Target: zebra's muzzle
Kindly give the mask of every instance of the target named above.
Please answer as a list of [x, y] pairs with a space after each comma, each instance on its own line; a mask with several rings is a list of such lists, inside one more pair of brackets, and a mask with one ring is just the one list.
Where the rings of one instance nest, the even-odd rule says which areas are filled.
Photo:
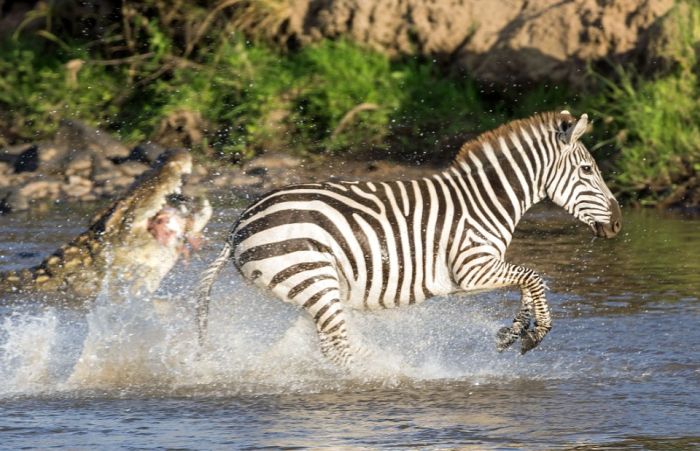
[[613, 197], [610, 201], [611, 218], [609, 223], [595, 222], [593, 227], [595, 235], [602, 238], [613, 238], [618, 234], [622, 226], [621, 215], [621, 211], [617, 202]]

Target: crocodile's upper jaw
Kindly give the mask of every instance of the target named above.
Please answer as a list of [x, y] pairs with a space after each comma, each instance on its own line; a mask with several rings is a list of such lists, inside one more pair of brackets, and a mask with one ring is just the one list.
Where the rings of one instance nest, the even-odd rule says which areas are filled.
[[167, 209], [169, 196], [181, 194], [185, 179], [192, 171], [192, 158], [185, 150], [167, 151], [160, 159], [149, 173], [145, 174], [144, 179], [137, 182], [138, 186], [132, 192], [133, 199], [131, 203], [131, 220], [130, 229], [135, 232], [148, 230], [152, 226], [152, 222]]

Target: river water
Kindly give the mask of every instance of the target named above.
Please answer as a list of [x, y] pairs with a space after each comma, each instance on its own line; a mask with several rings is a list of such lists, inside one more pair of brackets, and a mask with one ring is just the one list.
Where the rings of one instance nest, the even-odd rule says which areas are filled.
[[[363, 449], [383, 448], [550, 449], [694, 449], [700, 448], [700, 220], [650, 211], [624, 211], [624, 232], [614, 240], [592, 239], [588, 229], [553, 207], [538, 207], [522, 222], [509, 252], [510, 260], [537, 269], [547, 280], [555, 327], [539, 348], [521, 357], [514, 348], [499, 355], [495, 349], [495, 331], [510, 323], [519, 305], [516, 291], [502, 291], [434, 299], [419, 306], [375, 313], [353, 313], [349, 321], [353, 337], [371, 350], [362, 370], [346, 375], [325, 362], [318, 351], [313, 325], [295, 308], [246, 287], [232, 268], [226, 269], [214, 289], [209, 346], [199, 353], [196, 345], [191, 292], [199, 272], [213, 257], [240, 209], [226, 205], [218, 210], [208, 229], [211, 242], [186, 267], [179, 264], [153, 299], [134, 299], [117, 304], [101, 295], [89, 309], [43, 306], [34, 299], [9, 307], [0, 305], [0, 448], [65, 446], [74, 449], [118, 448], [242, 449], [316, 447]], [[0, 216], [0, 270], [31, 265], [81, 230], [90, 212], [55, 208], [47, 212]]]

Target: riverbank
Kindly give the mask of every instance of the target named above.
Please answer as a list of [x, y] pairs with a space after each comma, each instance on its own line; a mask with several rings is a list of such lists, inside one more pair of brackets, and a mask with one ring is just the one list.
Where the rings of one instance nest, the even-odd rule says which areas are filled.
[[[63, 121], [53, 139], [7, 147], [0, 150], [0, 213], [9, 213], [33, 209], [47, 209], [53, 204], [68, 204], [76, 202], [93, 202], [112, 199], [124, 193], [156, 160], [166, 147], [148, 141], [130, 147], [103, 130], [96, 129], [78, 121]], [[349, 159], [343, 156], [319, 155], [296, 155], [292, 153], [268, 152], [238, 164], [195, 154], [196, 163], [183, 188], [186, 194], [193, 195], [208, 193], [215, 196], [251, 199], [270, 190], [289, 184], [330, 180], [388, 180], [422, 177], [447, 164], [439, 161], [410, 164], [384, 159], [360, 158]], [[695, 178], [691, 180], [655, 206], [659, 208], [678, 208], [689, 211], [697, 211], [700, 204], [700, 190]]]
[[[7, 147], [0, 152], [0, 213], [9, 213], [37, 208], [44, 209], [53, 204], [63, 204], [75, 202], [90, 202], [111, 199], [122, 194], [144, 172], [153, 164], [165, 148], [150, 141], [129, 147], [108, 133], [77, 121], [63, 121], [52, 140]], [[354, 161], [327, 157], [305, 158], [283, 153], [272, 153], [259, 156], [239, 165], [217, 163], [200, 156], [185, 184], [185, 193], [193, 195], [205, 192], [247, 198], [251, 198], [275, 188], [294, 183], [340, 179], [363, 180], [384, 180], [424, 175], [436, 167], [429, 165], [417, 166], [379, 160]]]
[[[40, 2], [12, 24], [8, 15], [0, 41], [0, 145], [7, 160], [38, 142], [52, 141], [68, 120], [107, 131], [130, 150], [142, 144], [192, 149], [203, 164], [235, 173], [257, 157], [282, 153], [299, 160], [331, 164], [345, 160], [379, 160], [410, 167], [418, 163], [446, 164], [464, 140], [506, 122], [541, 111], [567, 109], [577, 114], [588, 112], [595, 125], [589, 144], [619, 199], [630, 205], [691, 208], [700, 206], [700, 120], [697, 46], [700, 38], [700, 8], [691, 2], [622, 2], [615, 8], [567, 3], [548, 9], [545, 14], [528, 14], [529, 3], [521, 13], [507, 12], [514, 22], [476, 26], [462, 48], [450, 39], [431, 41], [432, 37], [447, 35], [442, 25], [467, 29], [473, 21], [473, 5], [467, 1], [455, 15], [430, 9], [413, 11], [403, 19], [417, 26], [418, 47], [405, 46], [401, 24], [378, 13], [366, 19], [379, 21], [400, 46], [380, 45], [376, 28], [365, 36], [354, 26], [340, 26], [341, 4], [292, 11], [284, 8], [264, 11], [240, 1], [220, 8], [183, 4], [170, 11], [159, 1], [120, 5], [106, 0], [92, 4], [94, 11], [41, 10]], [[71, 187], [40, 183], [31, 188], [57, 199], [109, 195], [109, 181], [73, 179]], [[564, 20], [580, 32], [562, 49], [533, 31], [544, 21]], [[133, 177], [149, 159], [120, 154], [119, 177]], [[435, 19], [426, 30], [419, 27], [425, 14]], [[289, 18], [287, 31], [274, 27], [283, 23], [270, 17]], [[297, 12], [309, 29], [294, 29]], [[492, 77], [500, 60], [504, 71], [502, 79]], [[525, 78], [512, 77], [514, 66]]]

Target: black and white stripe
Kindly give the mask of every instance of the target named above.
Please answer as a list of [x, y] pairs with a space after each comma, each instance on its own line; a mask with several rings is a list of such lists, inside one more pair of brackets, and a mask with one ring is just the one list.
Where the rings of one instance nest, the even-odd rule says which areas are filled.
[[354, 352], [347, 339], [344, 308], [379, 309], [415, 304], [436, 295], [517, 285], [522, 290], [522, 307], [511, 328], [499, 331], [499, 349], [504, 349], [521, 337], [523, 353], [537, 345], [552, 326], [541, 278], [530, 269], [505, 263], [504, 256], [520, 218], [535, 203], [547, 196], [589, 225], [595, 233], [610, 237], [619, 231], [619, 209], [586, 148], [578, 141], [588, 125], [585, 114], [578, 122], [567, 112], [541, 114], [525, 120], [515, 121], [465, 144], [451, 167], [427, 177], [409, 181], [320, 183], [289, 186], [268, 194], [246, 209], [234, 227], [222, 253], [201, 278], [198, 313], [201, 333], [206, 329], [206, 312], [211, 286], [222, 265], [231, 257], [243, 276], [283, 300], [302, 306], [316, 321], [323, 352], [333, 361], [345, 366], [352, 361]]

